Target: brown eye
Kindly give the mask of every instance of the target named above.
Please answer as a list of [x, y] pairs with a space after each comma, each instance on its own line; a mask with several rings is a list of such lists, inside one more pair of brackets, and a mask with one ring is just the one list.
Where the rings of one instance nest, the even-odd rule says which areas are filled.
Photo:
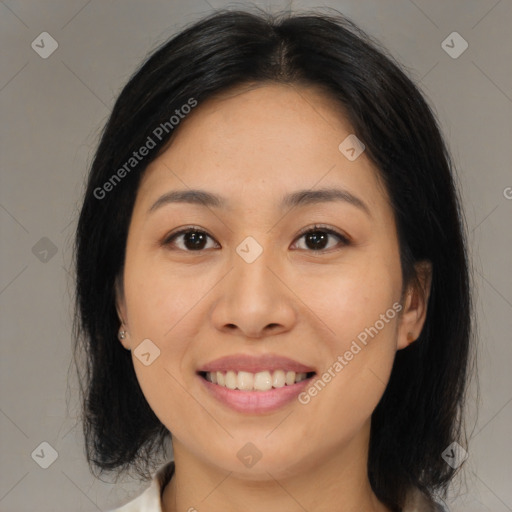
[[[301, 234], [299, 239], [303, 238], [305, 247], [301, 249], [316, 251], [323, 251], [337, 246], [338, 245], [348, 245], [349, 241], [346, 237], [334, 230], [329, 228], [324, 228], [316, 225], [314, 228], [309, 229]], [[330, 241], [334, 238], [338, 239], [338, 243], [334, 243], [334, 247]], [[331, 247], [327, 246], [331, 243]]]
[[[196, 228], [188, 228], [179, 231], [167, 237], [163, 243], [166, 246], [176, 246], [180, 250], [191, 252], [196, 251], [200, 251], [213, 247], [207, 247], [208, 239], [213, 240], [206, 232]], [[179, 243], [176, 243], [177, 239]]]

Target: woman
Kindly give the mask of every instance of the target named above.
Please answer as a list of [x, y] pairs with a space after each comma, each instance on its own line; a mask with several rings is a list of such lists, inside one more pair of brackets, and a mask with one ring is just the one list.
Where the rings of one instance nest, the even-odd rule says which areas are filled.
[[[117, 511], [325, 511], [386, 511], [441, 510], [439, 501], [459, 465], [446, 463], [445, 451], [465, 444], [462, 416], [471, 338], [471, 300], [463, 220], [448, 153], [435, 119], [423, 96], [385, 51], [342, 15], [274, 15], [220, 10], [182, 31], [150, 56], [121, 92], [106, 126], [90, 172], [76, 236], [77, 310], [77, 364], [83, 371], [83, 423], [90, 468], [118, 472], [134, 469], [152, 485], [140, 496]], [[169, 462], [165, 444], [171, 438], [174, 460]]]

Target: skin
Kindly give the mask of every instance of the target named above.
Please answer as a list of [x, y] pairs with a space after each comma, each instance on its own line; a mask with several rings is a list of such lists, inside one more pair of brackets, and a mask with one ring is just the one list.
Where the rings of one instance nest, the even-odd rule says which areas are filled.
[[[424, 323], [430, 285], [430, 268], [418, 265], [421, 286], [403, 289], [396, 227], [388, 196], [365, 152], [350, 162], [337, 147], [353, 131], [340, 110], [319, 89], [286, 85], [260, 84], [233, 90], [197, 106], [180, 125], [170, 146], [148, 166], [138, 191], [129, 230], [124, 271], [118, 287], [118, 314], [127, 334], [122, 346], [132, 351], [135, 372], [149, 405], [172, 434], [176, 473], [162, 495], [164, 512], [195, 510], [214, 512], [247, 511], [389, 511], [373, 494], [366, 471], [371, 416], [388, 382], [395, 354], [419, 336]], [[404, 307], [306, 406], [295, 400], [274, 413], [248, 414], [233, 411], [206, 393], [196, 373], [200, 366], [219, 357], [236, 353], [284, 355], [316, 369], [320, 375], [348, 350], [356, 336], [377, 321], [396, 302]], [[367, 204], [370, 215], [345, 201], [324, 202], [279, 210], [281, 196], [299, 189], [317, 189], [326, 187], [344, 188]], [[167, 204], [148, 214], [155, 201], [167, 191], [199, 188], [227, 197], [228, 207], [220, 208], [182, 203]], [[350, 238], [348, 246], [332, 235], [323, 250], [317, 252], [300, 231], [317, 223], [325, 225]], [[172, 231], [195, 225], [210, 236], [201, 251], [192, 251], [182, 235], [166, 246], [162, 242]], [[250, 265], [237, 254], [236, 247], [250, 235], [264, 248], [262, 254]], [[142, 364], [133, 351], [147, 337], [160, 349], [160, 354], [149, 367]], [[236, 453], [249, 441], [263, 454], [251, 469], [240, 462]]]

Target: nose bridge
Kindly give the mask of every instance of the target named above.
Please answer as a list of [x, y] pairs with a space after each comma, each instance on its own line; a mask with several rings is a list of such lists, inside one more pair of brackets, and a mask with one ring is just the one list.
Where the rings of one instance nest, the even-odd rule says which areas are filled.
[[[252, 236], [247, 236], [237, 247], [233, 256], [234, 276], [235, 286], [239, 287], [243, 294], [245, 288], [248, 293], [254, 292], [271, 293], [269, 288], [275, 288], [275, 284], [270, 281], [276, 281], [275, 277], [269, 269], [275, 261], [273, 257], [272, 250], [268, 244], [270, 237], [260, 243]], [[247, 297], [247, 293], [242, 295]]]
[[231, 270], [222, 289], [214, 310], [212, 319], [218, 329], [223, 329], [237, 327], [248, 337], [261, 337], [264, 329], [268, 326], [274, 327], [278, 326], [282, 329], [290, 328], [295, 318], [295, 313], [285, 288], [279, 281], [275, 274], [279, 265], [271, 248], [265, 247], [252, 237], [247, 237], [236, 248], [231, 260]]

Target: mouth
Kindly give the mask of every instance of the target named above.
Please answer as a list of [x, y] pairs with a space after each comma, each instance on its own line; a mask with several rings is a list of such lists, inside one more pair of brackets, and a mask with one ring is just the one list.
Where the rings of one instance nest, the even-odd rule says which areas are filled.
[[271, 354], [267, 354], [260, 356], [250, 356], [241, 354], [221, 358], [204, 365], [196, 372], [204, 388], [208, 394], [224, 405], [238, 412], [257, 414], [274, 411], [283, 407], [296, 399], [300, 392], [308, 386], [317, 373], [314, 369], [288, 358]]

